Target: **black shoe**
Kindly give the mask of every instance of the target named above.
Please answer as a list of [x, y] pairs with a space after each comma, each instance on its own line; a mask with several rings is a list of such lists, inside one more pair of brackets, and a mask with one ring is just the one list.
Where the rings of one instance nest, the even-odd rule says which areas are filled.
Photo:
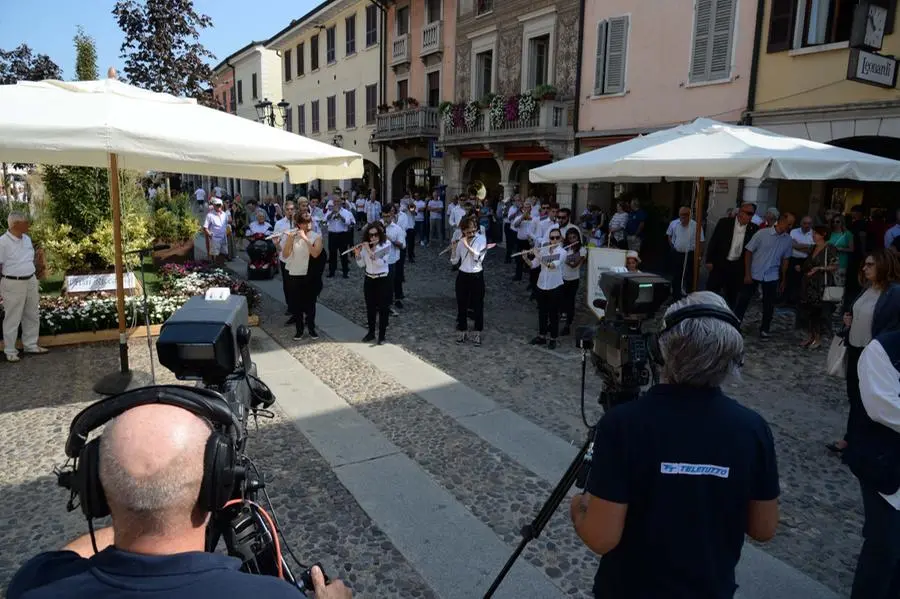
[[362, 340], [362, 342], [367, 343], [375, 340], [375, 334], [371, 332], [370, 332], [366, 334], [366, 335]]
[[343, 273], [343, 277], [344, 279], [348, 279], [349, 278], [349, 274], [347, 273]]
[[771, 334], [767, 331], [760, 331], [759, 335], [761, 340], [767, 340], [767, 339], [771, 338]]
[[399, 309], [403, 309], [403, 305], [402, 301], [398, 300], [397, 299], [394, 303], [394, 306]]
[[289, 311], [285, 311], [284, 315], [292, 317], [293, 316], [291, 312], [288, 310]]
[[293, 338], [295, 340], [302, 340], [304, 336], [304, 334], [303, 330], [297, 330]]
[[550, 339], [549, 343], [548, 344], [548, 349], [553, 350], [555, 350], [557, 346], [557, 340], [555, 339]]
[[561, 333], [560, 331], [561, 336], [566, 336], [570, 334], [571, 333], [569, 324], [567, 325], [562, 328]]
[[540, 336], [538, 336], [534, 338], [530, 341], [531, 346], [532, 345], [545, 345], [547, 342], [546, 338]]
[[286, 321], [284, 326], [288, 326], [296, 323], [297, 320], [295, 316], [291, 315], [289, 319]]
[[378, 344], [380, 346], [385, 344], [386, 342], [385, 338], [384, 337], [380, 337], [377, 342], [377, 346]]
[[320, 337], [319, 336], [316, 330], [312, 328], [310, 328], [309, 331], [309, 336], [314, 339], [318, 339]]

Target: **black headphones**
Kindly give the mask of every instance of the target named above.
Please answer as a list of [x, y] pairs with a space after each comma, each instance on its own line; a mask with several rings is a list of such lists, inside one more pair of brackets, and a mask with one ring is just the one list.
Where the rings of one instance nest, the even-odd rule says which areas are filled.
[[653, 361], [660, 365], [664, 365], [664, 359], [658, 342], [666, 332], [672, 329], [685, 320], [699, 318], [712, 318], [728, 324], [741, 333], [741, 322], [730, 310], [711, 304], [697, 304], [683, 307], [663, 317], [659, 330], [648, 345], [648, 350]]
[[99, 518], [109, 515], [109, 508], [99, 475], [100, 436], [87, 443], [89, 433], [130, 409], [147, 404], [165, 404], [182, 408], [213, 424], [225, 427], [225, 434], [213, 429], [205, 446], [203, 477], [198, 498], [198, 506], [202, 511], [212, 512], [221, 508], [231, 497], [236, 481], [236, 448], [241, 441], [242, 428], [222, 395], [205, 388], [176, 385], [159, 385], [136, 389], [103, 399], [85, 408], [72, 421], [65, 448], [66, 455], [75, 460], [71, 471], [59, 473], [60, 484], [71, 491], [70, 511], [75, 497], [79, 498], [82, 511], [88, 519]]

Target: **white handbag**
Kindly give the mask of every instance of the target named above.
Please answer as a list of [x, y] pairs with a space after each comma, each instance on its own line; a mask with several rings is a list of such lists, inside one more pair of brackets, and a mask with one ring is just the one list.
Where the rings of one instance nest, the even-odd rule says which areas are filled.
[[[844, 291], [844, 287], [835, 285], [831, 286], [827, 286], [828, 280], [828, 270], [823, 270], [825, 281], [825, 285], [823, 293], [822, 301], [829, 303], [839, 303], [843, 301]], [[828, 260], [827, 245], [824, 251], [825, 251], [825, 266], [828, 267]]]
[[846, 378], [847, 359], [846, 358], [846, 346], [844, 338], [836, 334], [832, 339], [826, 361], [826, 373], [830, 376], [842, 378]]

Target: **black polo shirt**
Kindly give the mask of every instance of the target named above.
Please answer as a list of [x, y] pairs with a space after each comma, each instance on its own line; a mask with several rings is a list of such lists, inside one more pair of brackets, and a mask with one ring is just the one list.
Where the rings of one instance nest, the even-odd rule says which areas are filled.
[[223, 599], [252, 597], [256, 599], [297, 599], [299, 591], [289, 584], [273, 577], [247, 574], [239, 571], [240, 563], [238, 559], [219, 554], [192, 552], [166, 556], [146, 556], [108, 548], [87, 560], [70, 551], [56, 551], [39, 554], [27, 562], [14, 576], [7, 590], [7, 599], [62, 599], [75, 598], [102, 599], [110, 596], [119, 599]]
[[744, 541], [750, 500], [773, 500], [780, 494], [773, 438], [768, 425], [759, 414], [724, 395], [721, 390], [673, 385], [657, 385], [636, 401], [616, 407], [603, 417], [597, 428], [591, 469], [585, 491], [601, 499], [629, 505], [623, 535], [617, 547], [602, 558], [595, 580], [594, 594], [605, 599], [730, 599], [736, 590], [734, 572]]

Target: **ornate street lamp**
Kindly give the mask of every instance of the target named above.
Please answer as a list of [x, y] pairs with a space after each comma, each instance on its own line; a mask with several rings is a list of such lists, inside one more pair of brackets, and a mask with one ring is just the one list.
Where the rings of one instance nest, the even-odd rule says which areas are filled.
[[[257, 112], [259, 122], [267, 124], [273, 127], [283, 127], [285, 122], [286, 111], [290, 104], [283, 99], [280, 102], [273, 106], [272, 102], [265, 98], [254, 106]], [[277, 112], [275, 109], [277, 106]]]
[[342, 147], [343, 141], [343, 136], [340, 134], [336, 134], [332, 140], [332, 144], [337, 147]]

